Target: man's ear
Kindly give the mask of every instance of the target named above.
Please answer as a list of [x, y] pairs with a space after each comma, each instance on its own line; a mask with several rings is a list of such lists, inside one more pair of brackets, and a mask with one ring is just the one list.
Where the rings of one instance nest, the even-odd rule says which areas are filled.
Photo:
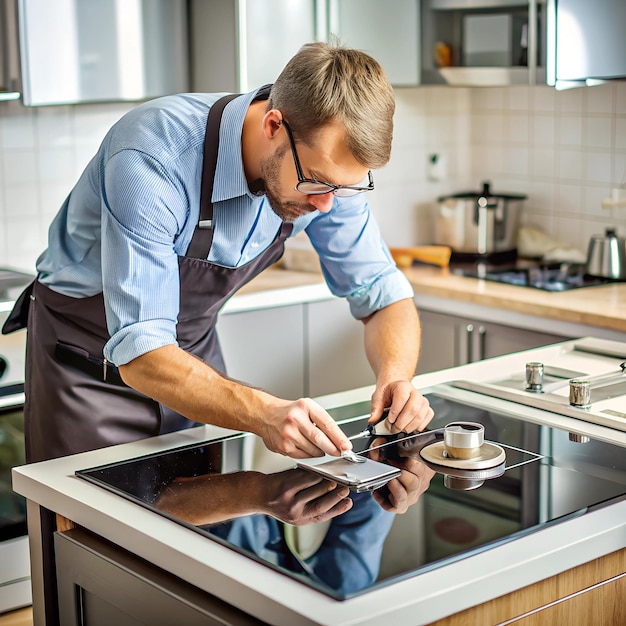
[[283, 118], [282, 113], [277, 109], [271, 109], [264, 114], [263, 121], [263, 132], [267, 139], [273, 139], [280, 129]]

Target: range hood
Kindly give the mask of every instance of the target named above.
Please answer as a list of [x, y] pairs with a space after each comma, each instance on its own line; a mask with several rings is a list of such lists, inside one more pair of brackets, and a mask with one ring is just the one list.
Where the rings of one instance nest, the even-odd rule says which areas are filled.
[[624, 28], [626, 24], [626, 2], [619, 0], [548, 0], [547, 9], [548, 32], [547, 59], [547, 83], [560, 89], [586, 85], [590, 86], [617, 79], [626, 80], [626, 37], [624, 37]]
[[66, 0], [59, 2], [44, 0], [17, 0], [21, 78], [24, 104], [29, 106], [114, 101], [138, 101], [188, 90], [187, 13], [187, 0]]

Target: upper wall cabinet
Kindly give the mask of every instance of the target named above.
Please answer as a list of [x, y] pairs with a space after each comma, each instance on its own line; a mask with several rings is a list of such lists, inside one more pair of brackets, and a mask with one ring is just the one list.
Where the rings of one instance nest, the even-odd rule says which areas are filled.
[[20, 99], [21, 93], [21, 87], [19, 61], [19, 53], [17, 19], [17, 8], [15, 0], [0, 0], [0, 101]]
[[545, 83], [546, 29], [546, 0], [423, 0], [421, 40], [422, 48], [422, 83], [479, 86]]
[[422, 0], [422, 25], [421, 34], [422, 56], [422, 84], [480, 85], [547, 84], [561, 88], [597, 83], [605, 80], [626, 78], [626, 0]]
[[368, 52], [381, 63], [390, 82], [395, 86], [414, 86], [420, 83], [420, 58], [419, 29], [420, 23], [419, 0], [387, 0], [383, 3], [379, 0], [330, 0], [328, 4], [328, 16], [329, 32], [336, 34], [344, 44]]
[[343, 44], [369, 52], [382, 64], [390, 81], [397, 86], [419, 84], [419, 0], [276, 0], [190, 0], [190, 13], [192, 64], [192, 88], [196, 91], [246, 91], [274, 81], [284, 66], [303, 44], [313, 41], [327, 41], [333, 33]]
[[187, 19], [187, 0], [65, 0], [61, 2], [46, 0], [17, 0], [23, 101], [27, 105], [44, 105], [112, 101], [139, 101], [171, 93], [188, 90]]
[[612, 79], [626, 79], [626, 0], [548, 0], [548, 31], [547, 82], [558, 89], [589, 84]]

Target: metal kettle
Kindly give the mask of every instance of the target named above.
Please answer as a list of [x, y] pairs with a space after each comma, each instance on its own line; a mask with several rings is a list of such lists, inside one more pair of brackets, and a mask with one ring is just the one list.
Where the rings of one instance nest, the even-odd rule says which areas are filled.
[[606, 228], [604, 235], [596, 234], [591, 237], [588, 247], [586, 270], [587, 274], [594, 276], [618, 280], [626, 280], [626, 240], [617, 236], [615, 228]]

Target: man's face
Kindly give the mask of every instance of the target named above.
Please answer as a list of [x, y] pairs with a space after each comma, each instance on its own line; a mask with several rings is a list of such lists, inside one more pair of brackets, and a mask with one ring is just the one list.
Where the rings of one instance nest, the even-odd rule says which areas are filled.
[[295, 189], [298, 182], [295, 159], [299, 157], [300, 166], [306, 177], [339, 185], [355, 185], [367, 178], [368, 170], [358, 163], [346, 147], [343, 140], [343, 131], [337, 126], [327, 126], [319, 131], [315, 149], [299, 142], [296, 155], [295, 143], [291, 146], [285, 130], [285, 140], [272, 154], [261, 161], [261, 171], [265, 186], [265, 193], [275, 213], [285, 222], [292, 222], [302, 216], [315, 211], [329, 212], [334, 202], [334, 193], [311, 195], [304, 194]]

